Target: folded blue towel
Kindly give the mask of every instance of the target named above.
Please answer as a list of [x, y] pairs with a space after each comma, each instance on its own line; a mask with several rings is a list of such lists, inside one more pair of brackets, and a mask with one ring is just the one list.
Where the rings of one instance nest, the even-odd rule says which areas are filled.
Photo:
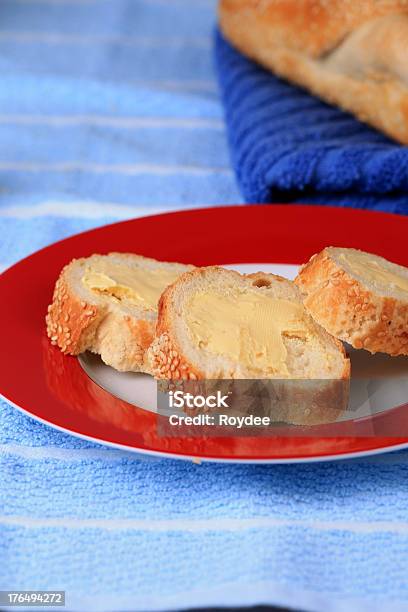
[[408, 147], [400, 146], [379, 132], [360, 122], [350, 115], [321, 101], [307, 92], [276, 77], [239, 53], [217, 31], [215, 56], [224, 105], [232, 160], [239, 184], [247, 202], [301, 202], [359, 207], [408, 214]]

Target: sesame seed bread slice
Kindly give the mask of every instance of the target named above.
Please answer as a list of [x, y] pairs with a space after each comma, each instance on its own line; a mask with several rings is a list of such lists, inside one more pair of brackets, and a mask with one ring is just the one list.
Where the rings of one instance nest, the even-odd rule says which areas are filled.
[[354, 249], [329, 247], [312, 257], [308, 263], [302, 267], [295, 281], [302, 293], [305, 306], [318, 323], [330, 333], [358, 349], [364, 348], [372, 353], [383, 352], [393, 356], [408, 355], [408, 268], [392, 263], [381, 257]]
[[164, 288], [181, 274], [194, 267], [177, 263], [161, 262], [134, 254], [111, 253], [107, 255], [93, 255], [87, 258], [74, 259], [62, 270], [56, 283], [52, 301], [46, 317], [47, 333], [52, 343], [58, 346], [66, 354], [76, 355], [88, 350], [101, 355], [102, 361], [120, 371], [148, 371], [145, 356], [146, 350], [153, 339], [157, 315], [157, 302]]
[[[304, 309], [299, 291], [291, 281], [275, 275], [261, 273], [245, 275], [218, 267], [199, 268], [184, 274], [165, 290], [160, 299], [156, 335], [148, 353], [151, 371], [157, 378], [168, 379], [249, 379], [260, 378], [337, 379], [349, 379], [350, 365], [341, 343], [330, 335], [313, 320]], [[283, 311], [292, 308], [302, 317], [302, 329], [298, 331], [298, 323], [292, 323], [277, 330], [276, 341], [279, 346], [279, 363], [268, 357], [268, 350], [272, 355], [276, 350], [268, 341], [265, 346], [252, 345], [253, 335], [246, 333], [245, 320], [236, 324], [244, 309], [248, 309], [251, 325], [263, 325], [267, 339], [275, 320], [284, 318]], [[214, 352], [211, 347], [211, 333], [216, 342], [221, 335], [227, 343], [233, 338], [242, 337], [239, 356], [228, 351]], [[194, 330], [202, 331], [194, 309], [195, 299], [199, 300], [204, 296], [203, 314], [210, 342], [205, 338], [197, 339]], [[208, 295], [216, 296], [213, 310], [208, 304]], [[254, 318], [250, 314], [254, 308]], [[223, 304], [226, 310], [222, 315]], [[224, 318], [221, 324], [220, 313]]]

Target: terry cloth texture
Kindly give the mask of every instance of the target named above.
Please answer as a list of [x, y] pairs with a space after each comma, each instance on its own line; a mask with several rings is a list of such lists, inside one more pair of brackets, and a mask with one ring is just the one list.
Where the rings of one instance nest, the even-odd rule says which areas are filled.
[[280, 79], [239, 53], [217, 31], [215, 53], [218, 76], [224, 104], [232, 160], [238, 182], [247, 202], [298, 202], [336, 205], [373, 209], [408, 215], [408, 148], [398, 144], [334, 106], [330, 106], [303, 90]]

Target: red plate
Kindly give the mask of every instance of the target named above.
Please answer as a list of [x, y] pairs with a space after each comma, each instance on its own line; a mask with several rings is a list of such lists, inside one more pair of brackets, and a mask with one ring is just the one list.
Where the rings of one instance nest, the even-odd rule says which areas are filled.
[[[408, 446], [408, 438], [386, 437], [364, 437], [364, 427], [355, 430], [358, 435], [350, 437], [350, 431], [339, 428], [339, 437], [298, 437], [164, 438], [157, 435], [155, 414], [133, 406], [103, 390], [87, 376], [76, 358], [63, 356], [57, 348], [51, 346], [45, 334], [44, 317], [51, 299], [54, 283], [62, 267], [73, 258], [112, 251], [131, 251], [159, 259], [209, 265], [220, 263], [254, 262], [297, 264], [304, 262], [314, 253], [329, 245], [353, 247], [374, 252], [408, 267], [408, 218], [389, 214], [348, 209], [291, 205], [223, 207], [172, 213], [122, 222], [83, 233], [52, 245], [21, 261], [1, 275], [0, 332], [3, 346], [0, 367], [0, 388], [3, 396], [16, 407], [38, 420], [72, 434], [106, 444], [138, 452], [185, 458], [195, 457], [210, 460], [281, 462], [339, 458], [372, 453]], [[400, 407], [378, 416], [383, 424], [382, 432], [395, 431], [396, 423], [404, 418], [404, 408]], [[386, 429], [391, 418], [394, 427]]]

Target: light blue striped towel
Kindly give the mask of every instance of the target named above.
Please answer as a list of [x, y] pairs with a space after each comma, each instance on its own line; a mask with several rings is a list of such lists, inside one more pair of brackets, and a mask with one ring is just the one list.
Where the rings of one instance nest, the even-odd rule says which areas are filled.
[[[68, 610], [161, 610], [193, 606], [274, 603], [313, 611], [404, 610], [408, 608], [407, 564], [408, 558], [408, 455], [404, 453], [344, 463], [285, 466], [196, 465], [166, 460], [146, 460], [71, 438], [32, 421], [5, 403], [0, 403], [0, 589], [66, 589]], [[202, 0], [3, 0], [0, 7], [0, 261], [3, 266], [54, 240], [89, 227], [151, 211], [210, 204], [240, 202], [228, 160], [221, 109], [211, 68], [211, 41], [215, 2]]]

